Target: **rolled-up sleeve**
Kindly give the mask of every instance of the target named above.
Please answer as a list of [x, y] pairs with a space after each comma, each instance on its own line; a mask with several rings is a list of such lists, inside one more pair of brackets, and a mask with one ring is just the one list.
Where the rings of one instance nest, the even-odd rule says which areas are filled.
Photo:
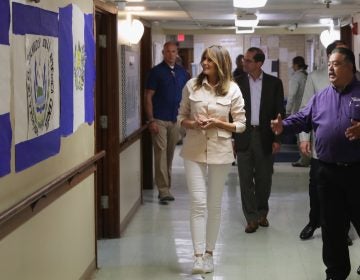
[[244, 131], [245, 131], [246, 125], [246, 121], [244, 105], [244, 100], [241, 92], [238, 86], [236, 85], [234, 94], [232, 100], [232, 104], [230, 113], [236, 128], [236, 133], [240, 133]]
[[189, 82], [187, 82], [182, 91], [182, 100], [181, 100], [178, 112], [177, 121], [178, 125], [181, 126], [182, 121], [189, 118], [190, 114], [190, 101], [189, 97], [190, 93], [189, 88]]

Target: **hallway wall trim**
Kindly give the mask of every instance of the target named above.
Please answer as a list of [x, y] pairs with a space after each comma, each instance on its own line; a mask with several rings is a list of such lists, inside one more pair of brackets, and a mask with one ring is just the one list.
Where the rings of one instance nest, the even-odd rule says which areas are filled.
[[11, 207], [1, 213], [0, 214], [0, 240], [1, 240], [12, 232], [17, 228], [29, 220], [34, 216], [68, 191], [77, 185], [93, 173], [96, 173], [97, 166], [97, 162], [105, 157], [105, 151], [101, 151], [87, 160], [64, 173], [48, 183], [39, 189]]
[[119, 153], [120, 153], [137, 141], [142, 137], [145, 130], [147, 129], [148, 125], [144, 125], [139, 129], [137, 130], [128, 137], [125, 138], [120, 144], [119, 149]]
[[142, 194], [141, 196], [134, 204], [130, 210], [120, 223], [120, 238], [121, 236], [131, 221], [132, 219], [135, 215], [140, 207], [142, 203]]
[[97, 267], [96, 263], [96, 259], [94, 259], [90, 264], [83, 274], [79, 279], [80, 280], [87, 280], [92, 279], [91, 277], [93, 276], [95, 271], [96, 271]]

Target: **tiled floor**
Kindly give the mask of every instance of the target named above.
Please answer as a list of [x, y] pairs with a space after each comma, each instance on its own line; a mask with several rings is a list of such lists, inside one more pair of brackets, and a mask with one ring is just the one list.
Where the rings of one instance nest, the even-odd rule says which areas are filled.
[[[324, 268], [321, 257], [321, 250], [322, 244], [320, 230], [316, 231], [312, 239], [302, 242], [297, 236], [307, 221], [308, 209], [308, 168], [294, 168], [288, 163], [276, 163], [273, 181], [273, 187], [270, 201], [269, 228], [261, 228], [254, 234], [245, 234], [244, 229], [246, 224], [241, 207], [237, 167], [233, 167], [229, 175], [223, 199], [222, 223], [214, 258], [215, 262], [215, 269], [214, 273], [203, 275], [191, 275], [192, 261], [193, 252], [189, 226], [189, 204], [181, 158], [175, 157], [173, 172], [173, 190], [176, 200], [168, 205], [159, 205], [157, 199], [157, 193], [152, 191], [145, 191], [144, 204], [137, 213], [121, 239], [103, 240], [98, 242], [99, 269], [92, 279], [101, 280], [121, 279], [132, 280], [152, 279], [157, 280], [196, 279], [231, 280], [320, 280], [325, 279]], [[360, 280], [360, 276], [356, 274], [356, 269], [360, 263], [360, 241], [352, 228], [350, 235], [354, 241], [354, 245], [350, 247], [352, 270], [349, 280]]]

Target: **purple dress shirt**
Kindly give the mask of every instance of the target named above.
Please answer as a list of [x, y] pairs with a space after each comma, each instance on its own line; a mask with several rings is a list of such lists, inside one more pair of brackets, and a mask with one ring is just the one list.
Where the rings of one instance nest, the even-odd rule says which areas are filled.
[[344, 163], [360, 163], [360, 140], [349, 141], [345, 136], [345, 130], [351, 126], [350, 113], [350, 102], [352, 97], [356, 97], [360, 98], [360, 82], [354, 79], [342, 92], [339, 92], [331, 85], [312, 97], [306, 107], [297, 113], [286, 118], [283, 122], [284, 129], [283, 133], [287, 134], [292, 133], [296, 134], [303, 131], [310, 132], [313, 128], [316, 138], [315, 147], [319, 160], [329, 163], [335, 163], [339, 162]]

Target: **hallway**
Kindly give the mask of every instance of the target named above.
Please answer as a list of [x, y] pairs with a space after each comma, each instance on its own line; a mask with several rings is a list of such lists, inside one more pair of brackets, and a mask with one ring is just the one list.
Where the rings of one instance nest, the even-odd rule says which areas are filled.
[[[237, 279], [246, 280], [320, 280], [325, 279], [324, 267], [321, 257], [321, 249], [322, 245], [320, 229], [316, 231], [313, 238], [307, 241], [301, 241], [298, 236], [301, 230], [308, 220], [308, 168], [297, 168], [291, 167], [290, 163], [276, 163], [273, 181], [273, 189], [270, 199], [269, 228], [259, 228], [256, 233], [248, 234], [244, 232], [246, 222], [242, 213], [237, 168], [233, 166], [229, 175], [223, 198], [223, 207], [221, 228], [214, 257], [215, 265], [214, 273], [203, 275], [191, 275], [192, 257], [193, 252], [189, 226], [189, 204], [182, 163], [182, 159], [176, 155], [173, 166], [173, 193], [176, 200], [168, 205], [159, 205], [156, 192], [149, 190], [144, 191], [144, 203], [141, 207], [120, 239], [104, 240], [98, 241], [98, 261], [99, 269], [92, 279], [101, 280], [123, 279], [130, 280], [153, 280], [198, 279], [229, 280]], [[355, 243], [350, 248], [352, 264], [352, 271], [348, 280], [360, 280], [360, 275], [355, 274], [360, 261], [360, 243], [357, 235], [352, 228], [350, 234]], [[179, 146], [175, 154], [178, 155]]]

